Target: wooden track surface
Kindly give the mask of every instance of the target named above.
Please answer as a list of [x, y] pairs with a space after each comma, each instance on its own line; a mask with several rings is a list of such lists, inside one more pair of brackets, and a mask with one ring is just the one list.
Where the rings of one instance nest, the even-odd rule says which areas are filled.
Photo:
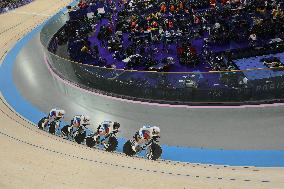
[[[86, 148], [85, 146], [75, 144], [36, 129], [36, 127], [19, 116], [11, 109], [1, 95], [0, 108], [0, 188], [27, 188], [31, 189], [36, 188], [113, 188], [117, 189], [140, 188], [153, 188], [188, 189], [199, 188], [203, 189], [212, 188], [251, 188], [275, 188], [284, 189], [284, 168], [278, 168], [233, 167], [183, 163], [163, 161], [150, 161], [138, 158], [132, 158], [116, 153], [109, 153], [93, 149]], [[8, 13], [0, 15], [0, 62], [2, 62], [6, 54], [15, 43], [25, 34], [63, 7], [70, 3], [70, 0], [35, 0], [34, 2]]]

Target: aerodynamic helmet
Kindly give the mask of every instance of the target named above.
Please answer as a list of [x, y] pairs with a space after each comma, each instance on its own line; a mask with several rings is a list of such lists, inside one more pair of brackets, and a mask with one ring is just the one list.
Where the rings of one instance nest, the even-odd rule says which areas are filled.
[[155, 136], [159, 136], [160, 134], [160, 128], [156, 126], [153, 126], [152, 129], [152, 135]]
[[120, 123], [116, 122], [114, 122], [113, 125], [113, 129], [115, 129], [115, 130], [120, 128]]
[[58, 117], [64, 117], [65, 113], [65, 110], [56, 110], [58, 111], [57, 116]]
[[83, 125], [89, 125], [90, 123], [89, 124], [90, 120], [90, 117], [86, 115], [83, 115], [79, 118], [81, 118], [82, 124]]

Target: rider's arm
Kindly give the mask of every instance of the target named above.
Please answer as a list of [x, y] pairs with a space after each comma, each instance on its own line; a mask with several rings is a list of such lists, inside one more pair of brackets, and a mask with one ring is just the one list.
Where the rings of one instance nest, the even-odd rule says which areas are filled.
[[160, 136], [153, 136], [152, 139], [157, 142], [158, 142], [158, 138], [160, 138]]
[[113, 130], [112, 133], [114, 134], [120, 132], [120, 130], [116, 129], [117, 130]]

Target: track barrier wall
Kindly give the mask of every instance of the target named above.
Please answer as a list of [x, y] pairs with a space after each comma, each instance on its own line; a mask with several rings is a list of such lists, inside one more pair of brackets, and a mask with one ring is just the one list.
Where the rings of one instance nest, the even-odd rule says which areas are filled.
[[276, 76], [262, 79], [250, 80], [243, 82], [247, 74], [258, 74], [265, 72], [275, 72], [282, 73], [284, 69], [280, 67], [273, 69], [267, 68], [216, 72], [156, 72], [129, 70], [106, 68], [75, 62], [61, 57], [53, 53], [51, 49], [56, 48], [56, 42], [55, 35], [64, 25], [68, 18], [67, 14], [55, 15], [43, 28], [40, 35], [42, 45], [44, 46], [48, 61], [53, 70], [61, 77], [75, 83], [83, 88], [95, 91], [106, 95], [135, 100], [163, 103], [176, 104], [201, 105], [215, 104], [228, 105], [259, 104], [277, 102], [283, 101], [284, 97], [283, 91], [284, 87], [284, 80], [281, 73]]

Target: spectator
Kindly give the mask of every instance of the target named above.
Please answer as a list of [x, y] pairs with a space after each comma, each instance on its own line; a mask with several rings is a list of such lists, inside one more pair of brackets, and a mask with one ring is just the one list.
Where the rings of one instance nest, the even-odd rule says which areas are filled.
[[80, 0], [78, 4], [78, 7], [81, 9], [87, 8], [88, 6], [85, 0]]
[[252, 33], [249, 37], [249, 44], [251, 47], [255, 47], [257, 44], [257, 37], [255, 33]]
[[4, 12], [7, 12], [9, 10], [14, 9], [18, 7], [22, 6], [29, 3], [33, 1], [34, 0], [1, 0], [0, 5], [0, 14]]
[[[159, 0], [156, 2], [127, 1], [119, 3], [125, 5], [118, 8], [113, 1], [101, 0], [104, 4], [106, 12], [102, 23], [101, 15], [97, 13], [97, 17], [100, 22], [96, 28], [100, 28], [97, 34], [98, 44], [98, 48], [106, 48], [108, 53], [116, 60], [107, 58], [107, 65], [113, 62], [117, 63], [120, 59], [134, 55], [138, 53], [146, 57], [154, 62], [159, 62], [164, 58], [163, 55], [170, 56], [169, 54], [175, 53], [179, 56], [175, 61], [179, 63], [182, 58], [186, 62], [195, 62], [200, 58], [211, 65], [217, 70], [224, 70], [229, 69], [230, 65], [223, 63], [224, 59], [220, 59], [216, 60], [216, 57], [225, 51], [230, 52], [236, 49], [239, 53], [244, 48], [256, 47], [257, 42], [269, 43], [269, 39], [278, 38], [282, 38], [283, 32], [283, 5], [279, 4], [280, 0], [268, 0], [264, 1], [254, 0], [247, 1], [231, 0], [221, 0], [165, 1]], [[89, 1], [80, 0], [80, 8], [86, 7]], [[90, 48], [84, 45], [81, 50], [87, 53]], [[208, 38], [208, 43], [203, 44], [204, 38]], [[244, 54], [250, 55], [250, 51], [246, 51]], [[210, 5], [218, 8], [210, 9]], [[154, 53], [154, 49], [157, 49], [159, 53]], [[157, 56], [161, 51], [165, 54]], [[119, 30], [120, 36], [115, 35]], [[118, 11], [113, 11], [116, 7]], [[205, 48], [201, 49], [204, 44]], [[218, 54], [219, 50], [223, 51]], [[253, 22], [254, 17], [256, 22]], [[141, 69], [144, 69], [142, 64]]]

